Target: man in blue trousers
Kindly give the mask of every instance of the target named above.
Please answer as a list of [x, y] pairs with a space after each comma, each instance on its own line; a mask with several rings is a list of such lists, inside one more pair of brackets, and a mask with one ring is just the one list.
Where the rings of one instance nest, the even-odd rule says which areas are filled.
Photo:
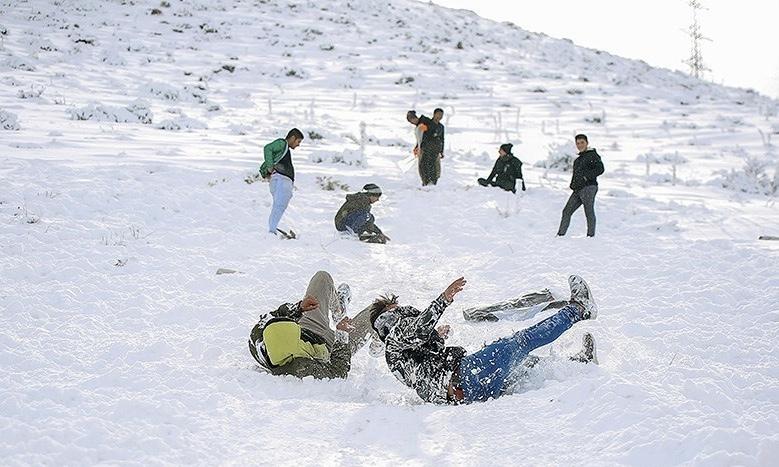
[[377, 202], [380, 198], [382, 194], [381, 188], [375, 184], [367, 183], [360, 192], [346, 195], [346, 200], [337, 213], [334, 219], [336, 229], [341, 232], [348, 232], [359, 237], [360, 240], [370, 243], [385, 243], [390, 239], [375, 224], [375, 218], [371, 213], [371, 205]]
[[[415, 390], [425, 402], [456, 404], [483, 401], [506, 394], [533, 363], [527, 361], [531, 351], [554, 341], [579, 321], [597, 318], [597, 308], [587, 284], [580, 276], [571, 275], [568, 280], [571, 291], [570, 303], [548, 318], [528, 328], [494, 342], [469, 355], [462, 347], [447, 347], [444, 343], [446, 330], [436, 329], [436, 325], [445, 309], [466, 284], [465, 278], [458, 278], [423, 312], [411, 306], [398, 306], [396, 296], [382, 297], [374, 302], [370, 318], [371, 326], [385, 345], [385, 358], [391, 372], [403, 383]], [[585, 348], [584, 353], [594, 357], [594, 342], [590, 336], [590, 349]], [[587, 363], [595, 358], [584, 359], [572, 358]]]
[[304, 138], [303, 134], [298, 128], [294, 128], [288, 132], [286, 138], [279, 138], [264, 146], [263, 153], [264, 157], [260, 169], [261, 176], [270, 181], [270, 190], [273, 200], [271, 211], [268, 222], [268, 228], [270, 233], [276, 236], [278, 231], [286, 236], [286, 233], [278, 229], [279, 223], [292, 198], [295, 175], [291, 151], [297, 148]]

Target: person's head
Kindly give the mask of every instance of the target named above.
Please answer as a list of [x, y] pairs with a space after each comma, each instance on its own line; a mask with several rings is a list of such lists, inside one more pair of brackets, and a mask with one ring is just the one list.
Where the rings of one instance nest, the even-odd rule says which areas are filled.
[[511, 143], [505, 143], [500, 146], [499, 153], [502, 156], [504, 156], [512, 154], [512, 150], [513, 146]]
[[369, 315], [369, 320], [371, 327], [383, 343], [389, 333], [399, 320], [400, 316], [395, 310], [398, 305], [398, 296], [391, 294], [385, 296], [381, 296], [372, 303]]
[[575, 143], [578, 151], [580, 152], [585, 151], [588, 147], [588, 139], [586, 135], [584, 134], [577, 134], [575, 137]]
[[374, 203], [378, 201], [382, 194], [381, 188], [377, 184], [369, 183], [363, 186], [362, 192], [368, 194], [371, 203]]
[[444, 110], [440, 108], [436, 108], [434, 111], [433, 115], [433, 119], [436, 123], [440, 122], [443, 117], [444, 113]]
[[286, 140], [288, 144], [290, 149], [294, 149], [297, 148], [304, 138], [303, 134], [298, 128], [293, 128], [287, 133]]
[[419, 120], [419, 119], [414, 110], [411, 110], [407, 112], [407, 116], [406, 117], [408, 122], [414, 124], [414, 125], [418, 124]]

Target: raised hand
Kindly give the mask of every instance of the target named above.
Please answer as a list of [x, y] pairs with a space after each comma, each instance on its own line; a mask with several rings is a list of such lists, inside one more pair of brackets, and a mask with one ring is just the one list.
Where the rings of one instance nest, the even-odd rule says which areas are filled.
[[464, 277], [460, 277], [450, 284], [447, 288], [443, 293], [445, 300], [449, 302], [453, 301], [455, 295], [461, 291], [464, 287], [466, 285], [466, 281]]

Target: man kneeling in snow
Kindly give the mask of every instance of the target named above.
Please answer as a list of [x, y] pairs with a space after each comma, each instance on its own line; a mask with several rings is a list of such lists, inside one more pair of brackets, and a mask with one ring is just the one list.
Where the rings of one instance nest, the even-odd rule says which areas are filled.
[[336, 229], [341, 232], [349, 232], [358, 236], [360, 240], [370, 243], [379, 243], [383, 244], [390, 240], [375, 224], [375, 217], [370, 213], [371, 205], [379, 200], [382, 194], [381, 188], [373, 183], [369, 183], [364, 186], [362, 192], [355, 193], [346, 195], [346, 200], [337, 213], [334, 219]]
[[[401, 382], [414, 389], [424, 401], [438, 403], [467, 403], [495, 398], [507, 393], [528, 366], [533, 366], [535, 358], [528, 360], [530, 352], [557, 339], [577, 321], [596, 318], [597, 308], [586, 282], [578, 276], [570, 276], [571, 299], [569, 304], [550, 317], [531, 327], [496, 341], [471, 354], [460, 347], [445, 347], [444, 333], [434, 328], [446, 308], [467, 282], [462, 278], [456, 279], [424, 312], [409, 306], [398, 306], [396, 296], [382, 297], [373, 303], [370, 318], [371, 326], [385, 345], [385, 358], [390, 370]], [[594, 343], [591, 335], [585, 341], [585, 349], [577, 360], [588, 362], [595, 360]]]
[[[350, 368], [351, 357], [365, 342], [370, 331], [370, 306], [351, 319], [345, 316], [351, 294], [348, 284], [341, 284], [336, 291], [332, 277], [326, 271], [318, 271], [309, 282], [304, 299], [296, 303], [286, 303], [268, 315], [263, 315], [251, 332], [249, 342], [250, 353], [263, 369], [275, 375], [292, 375], [302, 378], [310, 375], [317, 379], [334, 378], [346, 378]], [[330, 317], [337, 326], [335, 331], [329, 327]]]

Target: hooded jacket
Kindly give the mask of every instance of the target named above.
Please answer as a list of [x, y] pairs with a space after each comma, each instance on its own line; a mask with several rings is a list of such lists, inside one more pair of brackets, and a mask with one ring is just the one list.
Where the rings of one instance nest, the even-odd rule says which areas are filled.
[[580, 155], [573, 161], [573, 172], [570, 187], [573, 191], [577, 191], [589, 185], [598, 185], [597, 181], [597, 177], [604, 173], [604, 166], [600, 157], [595, 149], [588, 149], [578, 154]]
[[336, 378], [346, 378], [351, 365], [351, 353], [348, 342], [348, 333], [336, 330], [335, 341], [331, 350], [328, 350], [325, 339], [310, 330], [301, 328], [298, 322], [303, 314], [298, 303], [282, 305], [269, 315], [263, 315], [250, 334], [249, 345], [250, 352], [257, 362], [266, 370], [275, 375], [291, 375], [301, 378], [312, 376], [317, 379]]
[[334, 220], [335, 226], [338, 231], [342, 231], [346, 229], [344, 222], [348, 215], [356, 211], [366, 211], [370, 213], [371, 207], [370, 194], [362, 192], [349, 194], [346, 195], [346, 200], [336, 214]]
[[516, 179], [522, 180], [522, 189], [525, 190], [525, 187], [522, 172], [522, 162], [512, 154], [498, 157], [490, 174], [487, 180], [488, 184], [500, 187], [502, 189], [516, 193]]
[[394, 311], [400, 315], [397, 323], [390, 331], [385, 340], [385, 358], [390, 370], [398, 380], [415, 390], [424, 401], [443, 404], [448, 403], [447, 390], [453, 375], [466, 351], [460, 347], [446, 347], [443, 340], [434, 328], [448, 304], [442, 294], [437, 298], [422, 312], [411, 306], [397, 307]]

